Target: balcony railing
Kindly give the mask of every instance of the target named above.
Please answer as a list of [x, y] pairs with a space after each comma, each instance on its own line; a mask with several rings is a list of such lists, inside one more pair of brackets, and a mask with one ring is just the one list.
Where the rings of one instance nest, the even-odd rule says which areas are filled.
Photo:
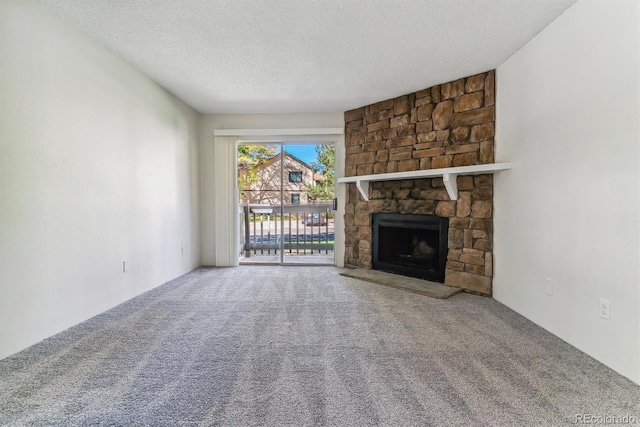
[[246, 205], [240, 206], [241, 223], [241, 252], [246, 258], [255, 255], [267, 255], [278, 254], [281, 248], [284, 250], [285, 254], [298, 255], [311, 255], [328, 254], [334, 250], [334, 224], [332, 204], [321, 204], [297, 205], [277, 205]]

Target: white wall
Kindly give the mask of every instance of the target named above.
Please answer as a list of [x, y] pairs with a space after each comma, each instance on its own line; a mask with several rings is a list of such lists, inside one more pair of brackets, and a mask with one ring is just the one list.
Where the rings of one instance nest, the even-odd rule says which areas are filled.
[[[215, 221], [216, 215], [226, 217], [222, 220], [228, 223], [225, 207], [220, 205], [215, 196], [214, 185], [215, 176], [214, 141], [214, 131], [222, 129], [304, 129], [327, 128], [344, 128], [344, 122], [343, 113], [290, 114], [252, 114], [208, 115], [202, 117], [200, 131], [201, 206], [201, 238], [202, 264], [207, 265], [216, 265], [215, 242]], [[336, 214], [336, 259], [342, 262], [344, 251], [344, 228], [341, 221], [344, 214], [343, 202]], [[336, 178], [342, 176], [344, 172], [344, 137], [342, 135], [336, 139]], [[344, 189], [338, 186], [337, 193], [338, 198], [344, 200]]]
[[[0, 99], [0, 358], [9, 355], [195, 268], [200, 265], [197, 125], [198, 115], [132, 67], [65, 24], [38, 5], [27, 2], [2, 1], [0, 8]], [[122, 273], [123, 260], [130, 261], [130, 272]]]
[[[497, 160], [514, 162], [512, 171], [496, 175], [495, 190], [495, 259], [494, 298], [503, 303], [632, 380], [640, 384], [640, 247], [639, 228], [640, 216], [639, 37], [639, 14], [637, 0], [617, 1], [580, 0], [497, 69]], [[599, 298], [611, 301], [611, 321], [599, 318]], [[545, 278], [555, 280], [554, 296], [545, 295]]]

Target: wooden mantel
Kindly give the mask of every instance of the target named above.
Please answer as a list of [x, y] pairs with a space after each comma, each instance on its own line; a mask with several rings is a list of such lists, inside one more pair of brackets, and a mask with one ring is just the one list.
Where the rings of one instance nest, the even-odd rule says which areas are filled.
[[365, 201], [369, 201], [369, 182], [376, 181], [387, 181], [409, 179], [431, 178], [442, 177], [447, 191], [452, 200], [457, 200], [458, 196], [457, 181], [457, 176], [462, 175], [469, 175], [492, 174], [511, 169], [511, 163], [495, 163], [489, 164], [455, 167], [414, 171], [387, 173], [368, 175], [338, 178], [337, 182], [342, 184], [349, 183], [355, 183], [360, 193]]

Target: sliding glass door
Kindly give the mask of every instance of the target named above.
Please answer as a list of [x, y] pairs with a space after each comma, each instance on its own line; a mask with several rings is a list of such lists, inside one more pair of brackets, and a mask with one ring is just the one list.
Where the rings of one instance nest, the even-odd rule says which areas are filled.
[[315, 144], [246, 143], [238, 145], [238, 177], [240, 229], [240, 263], [315, 264], [334, 264], [334, 215], [333, 211], [335, 146]]

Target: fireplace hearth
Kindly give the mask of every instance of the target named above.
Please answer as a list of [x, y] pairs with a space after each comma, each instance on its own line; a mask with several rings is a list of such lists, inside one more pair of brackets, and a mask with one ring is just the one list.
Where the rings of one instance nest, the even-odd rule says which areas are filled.
[[373, 269], [444, 283], [448, 248], [448, 218], [439, 217], [430, 215], [386, 214], [375, 213], [372, 219], [372, 263]]

